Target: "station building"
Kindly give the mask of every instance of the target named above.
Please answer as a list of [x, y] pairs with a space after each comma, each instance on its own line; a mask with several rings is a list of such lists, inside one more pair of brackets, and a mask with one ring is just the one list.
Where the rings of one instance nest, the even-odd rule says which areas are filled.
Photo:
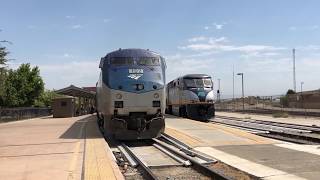
[[58, 94], [63, 95], [63, 96], [55, 98], [52, 103], [53, 117], [71, 117], [83, 115], [95, 112], [95, 87], [86, 87], [82, 88], [74, 86], [75, 85], [70, 85], [70, 86], [54, 91]]
[[288, 97], [288, 106], [291, 108], [297, 108], [316, 109], [320, 109], [320, 88], [319, 90], [307, 91], [300, 92], [293, 94], [289, 94]]

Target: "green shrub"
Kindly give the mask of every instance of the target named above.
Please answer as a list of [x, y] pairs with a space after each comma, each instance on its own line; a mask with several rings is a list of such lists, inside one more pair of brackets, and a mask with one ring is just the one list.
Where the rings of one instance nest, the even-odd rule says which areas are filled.
[[287, 112], [276, 112], [278, 113], [273, 113], [272, 117], [273, 116], [275, 118], [287, 118], [289, 116]]

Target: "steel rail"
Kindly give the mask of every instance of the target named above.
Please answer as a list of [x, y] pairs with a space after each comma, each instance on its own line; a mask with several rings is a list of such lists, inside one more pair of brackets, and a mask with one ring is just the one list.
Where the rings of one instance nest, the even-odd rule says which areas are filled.
[[196, 170], [201, 173], [207, 175], [216, 180], [230, 180], [232, 179], [224, 175], [220, 172], [213, 169], [209, 168], [202, 164], [197, 161], [189, 156], [181, 152], [176, 150], [167, 144], [159, 140], [154, 138], [153, 140], [162, 146], [171, 151], [186, 159], [187, 159], [193, 164], [190, 166], [193, 166], [195, 170]]
[[157, 176], [156, 176], [146, 164], [138, 158], [128, 146], [123, 143], [122, 145], [126, 150], [138, 163], [146, 173], [145, 175], [148, 176], [145, 178], [152, 180], [158, 180]]
[[241, 118], [235, 117], [222, 116], [216, 115], [216, 117], [226, 119], [238, 120], [240, 121], [251, 122], [265, 124], [269, 125], [272, 124], [277, 126], [291, 128], [305, 130], [309, 130], [318, 133], [320, 133], [320, 127], [318, 126], [303, 125], [290, 123], [286, 123], [280, 122], [270, 121], [254, 119], [246, 120]]
[[173, 159], [187, 167], [188, 166], [192, 165], [190, 164], [192, 163], [188, 160], [185, 160], [181, 158], [178, 156], [177, 156], [160, 145], [155, 143], [155, 144], [152, 145]]
[[126, 149], [123, 147], [125, 146], [122, 142], [122, 145], [118, 145], [117, 147], [119, 150], [123, 155], [128, 162], [129, 162], [130, 166], [135, 167], [139, 166], [138, 165], [138, 162], [130, 156]]
[[198, 153], [194, 152], [192, 149], [192, 148], [185, 144], [175, 138], [170, 136], [170, 135], [164, 133], [160, 136], [171, 143], [181, 151], [185, 153], [190, 156], [195, 157], [197, 157], [207, 162], [208, 163], [216, 163], [217, 161], [216, 159], [210, 158]]
[[[248, 128], [249, 125], [251, 129], [252, 128], [259, 130], [270, 131], [280, 133], [286, 132], [295, 134], [296, 133], [311, 133], [312, 131], [303, 130], [290, 128], [280, 127], [273, 125], [267, 125], [251, 122], [247, 122], [239, 120], [229, 119], [217, 118], [212, 122], [219, 122], [226, 123], [230, 125], [233, 125], [241, 127]], [[224, 122], [227, 120], [229, 122]]]
[[215, 122], [211, 121], [211, 122], [219, 125], [223, 125], [229, 127], [235, 128], [236, 127], [238, 129], [246, 131], [250, 133], [257, 134], [268, 134], [269, 132], [270, 131], [265, 131], [254, 129], [249, 127], [243, 128], [245, 127], [239, 127], [235, 126], [222, 123], [218, 122]]
[[266, 130], [270, 132], [267, 134], [258, 134], [258, 135], [271, 138], [278, 139], [286, 141], [298, 143], [303, 144], [319, 144], [320, 142], [320, 137], [319, 135], [315, 135], [311, 133], [302, 133], [283, 131], [284, 130], [281, 131], [268, 128], [266, 129], [262, 127], [250, 127], [239, 124], [232, 123], [233, 119], [225, 118], [221, 118], [219, 119], [230, 121], [228, 122], [214, 121], [214, 120], [210, 122], [224, 124], [228, 125], [233, 126], [236, 128], [250, 128], [258, 130]]

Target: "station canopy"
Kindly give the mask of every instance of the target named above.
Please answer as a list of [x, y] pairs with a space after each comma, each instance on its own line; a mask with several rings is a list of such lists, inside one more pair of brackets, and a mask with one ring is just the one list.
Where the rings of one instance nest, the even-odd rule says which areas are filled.
[[80, 88], [73, 85], [69, 85], [71, 86], [61, 89], [54, 91], [59, 94], [71, 96], [75, 97], [92, 98], [92, 100], [95, 96], [95, 92]]

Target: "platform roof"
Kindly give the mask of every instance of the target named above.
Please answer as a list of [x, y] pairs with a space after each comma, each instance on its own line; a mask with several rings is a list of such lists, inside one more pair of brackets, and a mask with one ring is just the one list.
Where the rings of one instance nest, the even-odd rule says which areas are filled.
[[71, 85], [69, 86], [55, 91], [56, 93], [75, 97], [94, 98], [95, 96], [95, 92], [90, 91], [77, 87], [73, 85]]

